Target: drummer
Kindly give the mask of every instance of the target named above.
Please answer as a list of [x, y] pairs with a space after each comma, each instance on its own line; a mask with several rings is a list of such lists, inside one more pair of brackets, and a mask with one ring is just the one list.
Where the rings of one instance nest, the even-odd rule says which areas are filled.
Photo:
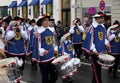
[[26, 52], [24, 46], [25, 46], [25, 42], [28, 38], [27, 32], [23, 30], [23, 26], [20, 25], [21, 20], [19, 19], [20, 20], [15, 20], [10, 22], [9, 27], [10, 25], [10, 29], [11, 30], [7, 31], [6, 35], [7, 45], [7, 50], [9, 55], [7, 56], [10, 57], [18, 57], [18, 58], [23, 60], [23, 64], [21, 68], [20, 66], [21, 74], [22, 76], [24, 68], [25, 62], [25, 58]]
[[75, 18], [77, 19], [73, 20], [73, 23], [69, 31], [72, 35], [72, 40], [74, 47], [75, 51], [75, 55], [77, 58], [81, 58], [80, 57], [82, 53], [82, 49], [81, 49], [83, 41], [82, 38], [83, 34], [85, 31], [81, 23], [81, 19], [79, 18]]
[[65, 36], [64, 34], [62, 38], [61, 36], [61, 39], [59, 49], [59, 54], [60, 56], [63, 55], [67, 54], [70, 55], [70, 58], [73, 58], [75, 53], [73, 47], [72, 40], [71, 42], [71, 37], [70, 33], [66, 33]]
[[[58, 52], [57, 46], [55, 46], [54, 42], [53, 38], [54, 40], [54, 35], [52, 30], [50, 29], [49, 24], [49, 20], [50, 16], [48, 16], [45, 14], [43, 14], [43, 15], [39, 17], [37, 22], [38, 28], [36, 32], [36, 36], [34, 37], [33, 46], [34, 49], [33, 50], [34, 53], [32, 57], [33, 57], [33, 60], [36, 60], [39, 64], [42, 76], [42, 83], [55, 83], [58, 77], [56, 73], [52, 64], [51, 63], [55, 58], [54, 54]], [[35, 53], [39, 53], [40, 54], [35, 54]], [[39, 39], [38, 40], [38, 41], [35, 40]], [[37, 48], [38, 46], [38, 50]]]
[[85, 52], [87, 52], [91, 55], [92, 63], [93, 74], [93, 78], [91, 83], [102, 83], [101, 72], [101, 64], [100, 66], [97, 62], [99, 53], [100, 54], [101, 54], [105, 53], [106, 47], [105, 49], [105, 45], [108, 46], [109, 46], [109, 43], [107, 39], [106, 38], [106, 34], [104, 25], [103, 25], [105, 14], [101, 12], [99, 12], [93, 16], [93, 20], [92, 24], [88, 29], [86, 36], [86, 38], [83, 44], [83, 47], [82, 47]]
[[111, 66], [109, 69], [109, 73], [113, 73], [113, 77], [118, 78], [120, 78], [120, 76], [117, 75], [117, 71], [119, 63], [120, 57], [120, 25], [119, 21], [115, 21], [111, 27], [110, 28], [109, 26], [110, 30], [108, 34], [109, 36], [110, 34], [109, 38], [111, 47], [111, 53], [115, 58], [115, 63], [112, 68]]

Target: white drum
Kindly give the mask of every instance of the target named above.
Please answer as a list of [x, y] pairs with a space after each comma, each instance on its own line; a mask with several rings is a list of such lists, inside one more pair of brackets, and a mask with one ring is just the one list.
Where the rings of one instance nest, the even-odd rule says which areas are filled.
[[70, 59], [70, 55], [63, 55], [57, 58], [52, 61], [52, 64], [57, 65], [63, 64], [64, 63]]
[[18, 58], [8, 58], [0, 60], [0, 68], [6, 70], [7, 75], [10, 80], [11, 81], [16, 82], [20, 80], [20, 73], [17, 62]]
[[80, 60], [77, 58], [73, 58], [71, 59], [62, 65], [60, 71], [59, 76], [62, 78], [66, 78], [70, 77], [76, 73], [77, 72], [77, 68], [80, 67], [81, 63], [80, 65]]
[[77, 68], [80, 67], [80, 60], [77, 58], [72, 58], [71, 60], [69, 55], [63, 55], [63, 56], [56, 58], [53, 62], [52, 60], [52, 64], [54, 64], [60, 78], [67, 78], [73, 75], [77, 72]]
[[98, 58], [100, 60], [96, 61], [99, 62], [97, 63], [103, 66], [110, 67], [114, 65], [114, 60], [116, 59], [112, 56], [108, 54], [101, 54], [103, 55], [99, 55]]
[[11, 83], [7, 75], [7, 73], [5, 69], [0, 69], [0, 83]]

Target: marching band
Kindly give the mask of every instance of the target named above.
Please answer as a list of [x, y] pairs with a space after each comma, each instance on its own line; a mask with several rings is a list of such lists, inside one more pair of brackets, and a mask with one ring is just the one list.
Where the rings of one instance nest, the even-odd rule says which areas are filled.
[[[19, 59], [17, 59], [19, 63], [18, 64], [23, 64], [19, 67], [20, 73], [20, 77], [21, 75], [22, 77], [25, 64], [26, 57], [30, 56], [32, 66], [38, 66], [35, 64], [39, 64], [39, 66], [42, 76], [42, 83], [55, 83], [58, 78], [58, 76], [61, 76], [65, 78], [69, 78], [76, 73], [78, 66], [80, 63], [81, 55], [86, 54], [90, 57], [93, 71], [93, 78], [91, 82], [92, 83], [102, 83], [101, 70], [103, 65], [108, 67], [108, 71], [111, 75], [112, 72], [113, 77], [118, 78], [120, 78], [117, 72], [120, 59], [120, 25], [119, 21], [115, 21], [112, 26], [111, 26], [106, 30], [105, 26], [104, 25], [105, 14], [103, 12], [99, 12], [93, 16], [93, 18], [92, 23], [91, 23], [87, 21], [88, 25], [82, 23], [80, 18], [76, 18], [73, 21], [72, 25], [67, 33], [62, 32], [64, 33], [58, 35], [63, 35], [59, 38], [59, 40], [56, 32], [56, 28], [54, 23], [50, 16], [46, 14], [44, 14], [37, 19], [38, 20], [32, 19], [33, 20], [27, 19], [25, 20], [19, 17], [15, 17], [12, 21], [9, 16], [6, 18], [1, 21], [0, 32], [0, 59], [1, 61], [5, 59], [6, 58], [13, 58], [17, 57]], [[9, 64], [10, 67], [6, 64], [7, 68], [10, 68], [13, 65], [17, 64], [13, 59]], [[9, 17], [9, 21], [4, 21]], [[19, 81], [15, 83], [20, 83], [20, 81]], [[10, 81], [13, 81], [18, 78], [14, 78], [16, 79]], [[6, 73], [8, 73], [7, 70]], [[113, 58], [110, 57], [112, 56]]]

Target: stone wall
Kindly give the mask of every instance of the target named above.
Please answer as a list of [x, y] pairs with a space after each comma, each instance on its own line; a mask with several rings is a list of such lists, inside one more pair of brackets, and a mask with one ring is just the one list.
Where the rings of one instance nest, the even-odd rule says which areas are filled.
[[116, 21], [114, 20], [119, 20], [120, 22], [120, 0], [112, 0], [112, 22]]

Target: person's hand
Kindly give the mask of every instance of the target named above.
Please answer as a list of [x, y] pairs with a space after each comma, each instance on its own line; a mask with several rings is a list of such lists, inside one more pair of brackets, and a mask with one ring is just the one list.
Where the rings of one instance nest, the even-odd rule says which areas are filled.
[[94, 51], [90, 50], [90, 54], [93, 55], [99, 55], [97, 51]]
[[58, 57], [59, 56], [58, 51], [54, 51], [55, 58], [56, 57]]
[[2, 49], [0, 49], [0, 56], [5, 56], [4, 50]]
[[47, 55], [48, 53], [48, 51], [46, 49], [44, 52], [44, 55]]

